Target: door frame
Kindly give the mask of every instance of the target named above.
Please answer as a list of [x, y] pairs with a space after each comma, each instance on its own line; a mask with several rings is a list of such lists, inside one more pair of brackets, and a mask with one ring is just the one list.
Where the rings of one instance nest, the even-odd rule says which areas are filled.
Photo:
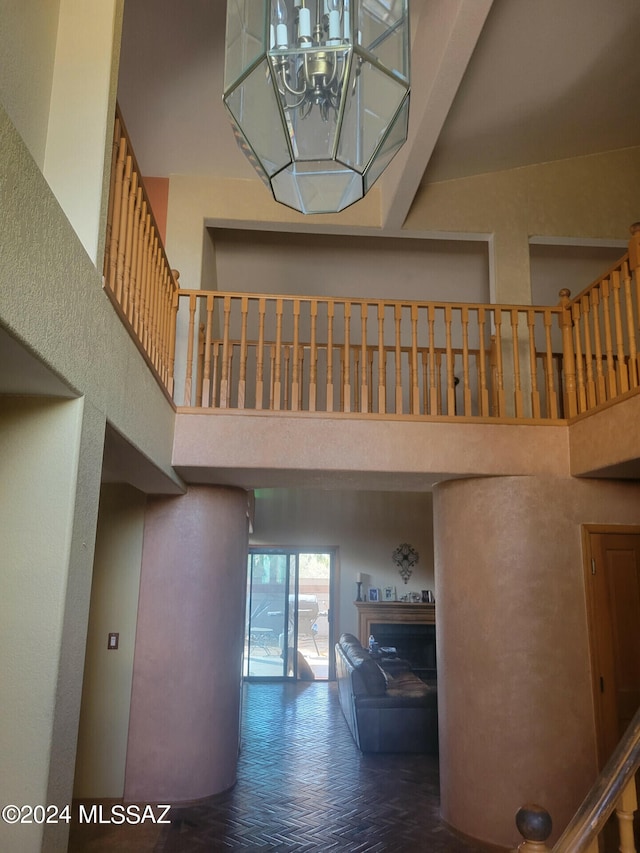
[[640, 525], [610, 524], [589, 524], [581, 524], [583, 559], [584, 584], [586, 603], [588, 636], [596, 741], [599, 770], [603, 767], [607, 760], [603, 700], [603, 695], [600, 685], [600, 679], [602, 672], [602, 658], [604, 651], [599, 642], [595, 628], [597, 603], [594, 588], [591, 578], [595, 573], [594, 566], [595, 559], [591, 549], [591, 534], [634, 535], [640, 536]]
[[[295, 595], [297, 600], [299, 584], [299, 555], [304, 554], [330, 554], [329, 598], [329, 607], [327, 616], [328, 626], [328, 674], [327, 681], [335, 681], [336, 673], [335, 656], [333, 652], [335, 641], [336, 616], [338, 605], [337, 591], [339, 587], [339, 581], [340, 563], [338, 546], [320, 546], [269, 545], [257, 543], [250, 543], [248, 549], [248, 559], [252, 553], [278, 554], [287, 555], [288, 561], [288, 573], [290, 569], [290, 556], [295, 554], [296, 562]], [[285, 675], [272, 677], [258, 676], [244, 676], [244, 680], [267, 680], [284, 681], [297, 679], [297, 661], [294, 660], [293, 675], [289, 676]], [[295, 622], [295, 632], [297, 636], [297, 609], [296, 607]], [[248, 588], [245, 595], [251, 595]]]

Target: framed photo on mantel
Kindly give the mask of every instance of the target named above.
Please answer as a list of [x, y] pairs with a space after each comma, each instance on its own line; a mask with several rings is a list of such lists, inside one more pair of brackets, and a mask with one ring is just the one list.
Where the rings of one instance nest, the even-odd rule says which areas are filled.
[[396, 588], [393, 586], [388, 586], [384, 588], [384, 601], [396, 601]]
[[374, 602], [378, 602], [380, 599], [380, 592], [378, 588], [369, 588], [368, 593], [369, 601]]

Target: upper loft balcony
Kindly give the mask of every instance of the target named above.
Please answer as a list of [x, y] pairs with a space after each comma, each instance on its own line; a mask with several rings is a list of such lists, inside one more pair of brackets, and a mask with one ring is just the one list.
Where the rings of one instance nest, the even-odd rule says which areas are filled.
[[279, 485], [282, 471], [288, 482], [323, 483], [325, 475], [362, 479], [374, 488], [382, 475], [386, 484], [417, 488], [446, 477], [506, 474], [553, 474], [637, 477], [640, 442], [634, 428], [640, 385], [640, 363], [637, 351], [640, 235], [634, 225], [628, 253], [575, 297], [561, 290], [559, 304], [551, 306], [509, 305], [229, 292], [183, 289], [169, 264], [121, 118], [115, 128], [104, 278], [106, 292], [178, 414], [173, 458], [177, 469], [188, 481], [256, 485]]

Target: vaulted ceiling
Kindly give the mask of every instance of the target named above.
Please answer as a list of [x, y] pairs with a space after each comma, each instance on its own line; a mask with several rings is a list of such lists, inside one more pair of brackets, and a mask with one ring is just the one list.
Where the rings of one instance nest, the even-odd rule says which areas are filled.
[[[640, 78], [637, 45], [640, 34], [640, 4], [635, 0], [409, 0], [412, 25], [412, 93], [409, 140], [381, 180], [384, 227], [392, 231], [401, 228], [419, 186], [439, 181], [627, 147], [640, 144], [640, 112], [636, 107]], [[226, 7], [224, 0], [126, 0], [118, 98], [144, 174], [151, 176], [185, 174], [256, 180], [256, 192], [267, 192], [236, 145], [222, 102], [224, 38]]]

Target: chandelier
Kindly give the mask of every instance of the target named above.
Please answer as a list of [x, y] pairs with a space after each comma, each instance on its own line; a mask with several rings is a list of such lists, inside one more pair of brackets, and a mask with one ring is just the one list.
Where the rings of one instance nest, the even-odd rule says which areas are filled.
[[304, 213], [325, 213], [341, 211], [364, 196], [406, 140], [409, 105], [409, 43], [408, 0], [227, 0], [224, 102], [231, 116], [238, 142], [277, 201]]

